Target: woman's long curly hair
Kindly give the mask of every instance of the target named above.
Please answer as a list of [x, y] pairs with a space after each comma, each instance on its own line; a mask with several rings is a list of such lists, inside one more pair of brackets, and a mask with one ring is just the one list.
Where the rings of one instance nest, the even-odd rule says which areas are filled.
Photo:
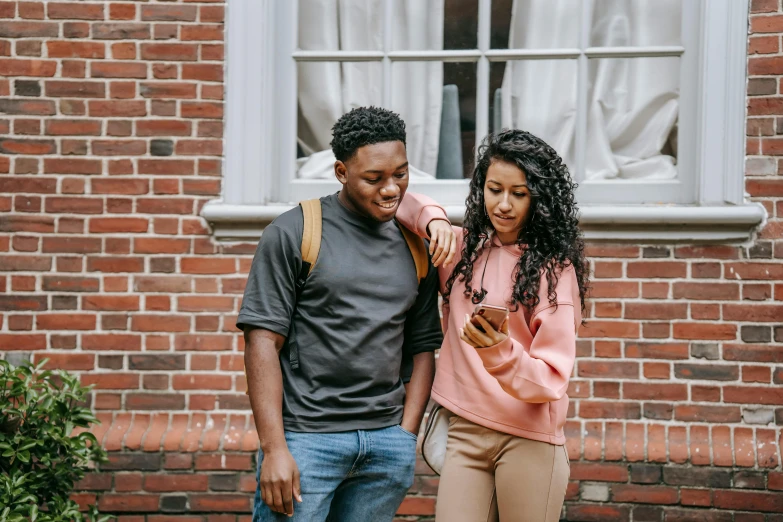
[[484, 188], [488, 170], [493, 161], [502, 161], [515, 165], [524, 172], [531, 197], [531, 203], [527, 219], [519, 233], [516, 244], [524, 247], [513, 274], [514, 286], [509, 305], [517, 309], [520, 304], [530, 312], [540, 303], [539, 289], [542, 272], [546, 274], [548, 285], [547, 294], [549, 303], [556, 306], [556, 286], [562, 270], [569, 265], [574, 267], [579, 288], [581, 307], [584, 312], [589, 270], [584, 253], [584, 242], [578, 225], [577, 208], [574, 197], [576, 187], [562, 159], [550, 145], [528, 132], [520, 130], [504, 130], [495, 134], [489, 134], [481, 144], [466, 204], [466, 212], [463, 226], [465, 235], [461, 257], [447, 282], [444, 298], [447, 302], [456, 278], [465, 282], [465, 297], [470, 298], [472, 294], [473, 268], [487, 242], [493, 228], [485, 207]]

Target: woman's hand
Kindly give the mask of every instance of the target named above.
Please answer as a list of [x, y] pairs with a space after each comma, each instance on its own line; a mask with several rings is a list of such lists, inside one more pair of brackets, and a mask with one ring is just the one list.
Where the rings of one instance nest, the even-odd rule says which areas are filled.
[[484, 331], [483, 333], [471, 320], [471, 316], [466, 314], [464, 327], [459, 331], [461, 339], [475, 348], [484, 348], [496, 345], [508, 338], [508, 318], [501, 324], [500, 331], [495, 330], [489, 322], [479, 315], [474, 316], [476, 321]]
[[437, 268], [440, 264], [447, 265], [451, 263], [456, 253], [457, 247], [457, 238], [451, 225], [448, 221], [441, 219], [434, 219], [427, 226], [430, 238], [430, 252], [433, 264]]

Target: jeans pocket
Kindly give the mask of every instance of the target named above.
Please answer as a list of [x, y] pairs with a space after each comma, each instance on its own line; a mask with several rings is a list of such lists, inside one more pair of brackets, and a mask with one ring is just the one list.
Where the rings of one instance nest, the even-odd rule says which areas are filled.
[[418, 435], [411, 432], [401, 427], [401, 425], [396, 425], [395, 427], [401, 431], [403, 433], [415, 441], [416, 440], [418, 439]]

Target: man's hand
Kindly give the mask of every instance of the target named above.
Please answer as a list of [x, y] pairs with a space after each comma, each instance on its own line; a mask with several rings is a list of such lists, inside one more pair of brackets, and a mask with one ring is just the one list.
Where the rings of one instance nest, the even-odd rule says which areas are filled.
[[447, 265], [451, 263], [457, 251], [457, 238], [451, 225], [448, 221], [441, 219], [434, 219], [428, 225], [428, 231], [430, 238], [430, 252], [433, 264], [437, 268], [440, 264]]
[[282, 449], [264, 454], [262, 463], [259, 483], [262, 500], [274, 511], [285, 514], [289, 517], [293, 516], [294, 510], [293, 499], [302, 502], [300, 487], [300, 478], [298, 468], [293, 457], [286, 447]]

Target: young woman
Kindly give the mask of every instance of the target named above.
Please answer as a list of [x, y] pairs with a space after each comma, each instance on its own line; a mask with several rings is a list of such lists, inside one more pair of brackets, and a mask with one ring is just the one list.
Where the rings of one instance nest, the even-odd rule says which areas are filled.
[[[480, 148], [467, 202], [463, 229], [449, 226], [442, 208], [426, 197], [408, 192], [396, 216], [400, 222], [424, 237], [430, 237], [434, 264], [438, 267], [443, 298], [443, 328], [445, 334], [432, 393], [433, 400], [452, 412], [446, 458], [440, 482], [435, 519], [442, 522], [515, 521], [541, 522], [558, 521], [569, 477], [569, 466], [563, 430], [568, 407], [567, 389], [575, 358], [575, 335], [580, 322], [589, 277], [574, 199], [575, 185], [560, 157], [547, 143], [525, 131], [509, 130], [488, 136]], [[510, 317], [496, 330], [482, 317], [470, 318], [478, 303], [506, 307]], [[454, 243], [462, 256], [455, 265], [447, 262]]]

